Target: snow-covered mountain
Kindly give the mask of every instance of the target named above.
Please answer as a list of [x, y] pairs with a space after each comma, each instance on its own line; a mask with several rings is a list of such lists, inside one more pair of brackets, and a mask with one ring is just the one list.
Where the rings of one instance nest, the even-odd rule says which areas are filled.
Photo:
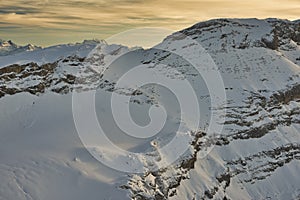
[[23, 52], [30, 51], [34, 51], [40, 49], [42, 48], [31, 44], [24, 45], [26, 46], [21, 46], [14, 43], [10, 40], [6, 41], [0, 39], [0, 56], [11, 55]]
[[[7, 53], [0, 53], [0, 122], [1, 126], [0, 137], [0, 199], [126, 199], [208, 199], [300, 199], [300, 162], [300, 22], [276, 19], [217, 19], [196, 24], [191, 27], [168, 36], [163, 42], [150, 49], [130, 48], [119, 45], [109, 45], [103, 41], [85, 41], [81, 43], [56, 46], [15, 53], [16, 46], [11, 42], [0, 42]], [[119, 88], [116, 81], [124, 73], [140, 63], [156, 73], [173, 80], [186, 79], [190, 81], [197, 94], [201, 111], [200, 130], [193, 130], [186, 124], [184, 136], [190, 141], [187, 151], [171, 165], [156, 170], [152, 167], [165, 156], [157, 149], [172, 139], [178, 127], [178, 119], [180, 111], [173, 95], [158, 86], [146, 86], [137, 91], [135, 88]], [[127, 151], [151, 151], [152, 160], [148, 160], [143, 157], [136, 158], [136, 162], [142, 164], [146, 172], [134, 174], [116, 171], [99, 162], [91, 156], [78, 136], [72, 105], [74, 92], [85, 95], [97, 89], [95, 107], [98, 118], [109, 133], [109, 139]], [[117, 125], [113, 121], [110, 114], [110, 98], [112, 92], [131, 97], [132, 114], [141, 125], [149, 120], [147, 111], [151, 105], [163, 104], [168, 114], [166, 125], [157, 136], [143, 140], [123, 135]], [[211, 94], [200, 76], [204, 74], [209, 81], [215, 82], [217, 72], [221, 75], [226, 98], [217, 100], [221, 103], [216, 107], [211, 106]], [[221, 124], [224, 129], [220, 132], [212, 134], [206, 129], [211, 115], [217, 116], [215, 124]], [[92, 149], [105, 160], [110, 160], [118, 153], [113, 151], [101, 155], [104, 146], [97, 146]], [[203, 51], [211, 57], [214, 65], [205, 57], [201, 60]], [[202, 74], [198, 74], [190, 65], [198, 65]], [[128, 163], [121, 167], [129, 169], [135, 165]], [[88, 103], [81, 106], [87, 109]], [[105, 71], [104, 76], [98, 73]]]

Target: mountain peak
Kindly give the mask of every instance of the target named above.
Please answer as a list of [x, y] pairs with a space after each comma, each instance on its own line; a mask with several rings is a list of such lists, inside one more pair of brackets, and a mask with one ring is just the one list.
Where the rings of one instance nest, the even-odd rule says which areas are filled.
[[19, 45], [17, 45], [10, 40], [6, 41], [4, 40], [0, 40], [0, 48], [5, 47], [16, 47]]
[[11, 55], [19, 53], [26, 51], [33, 51], [37, 49], [41, 49], [42, 48], [31, 44], [28, 44], [24, 46], [21, 46], [16, 44], [11, 40], [1, 40], [0, 38], [0, 56]]
[[88, 40], [84, 40], [83, 43], [84, 44], [106, 44], [108, 43], [104, 40], [94, 39], [86, 39]]
[[295, 43], [300, 44], [300, 27], [298, 21], [291, 21], [283, 19], [272, 18], [262, 19], [253, 18], [237, 19], [228, 19], [220, 18], [198, 23], [190, 27], [172, 35], [171, 38], [177, 34], [183, 34], [196, 40], [205, 47], [214, 50], [219, 50], [226, 51], [230, 49], [243, 49], [251, 47], [262, 47], [275, 50], [281, 47], [286, 48], [291, 48], [291, 43]]

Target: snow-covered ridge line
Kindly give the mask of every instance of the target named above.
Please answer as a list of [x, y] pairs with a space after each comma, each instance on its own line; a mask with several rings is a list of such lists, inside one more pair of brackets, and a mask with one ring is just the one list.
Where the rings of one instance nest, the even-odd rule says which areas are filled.
[[0, 56], [0, 68], [3, 67], [14, 64], [27, 64], [33, 62], [39, 65], [50, 63], [52, 63], [70, 56], [86, 57], [92, 50], [98, 46], [105, 46], [108, 44], [104, 41], [96, 40], [85, 40], [81, 43], [69, 44], [64, 44], [52, 46], [44, 48], [37, 48], [31, 51], [18, 51], [17, 54], [13, 53], [13, 52]]
[[34, 51], [51, 48], [55, 48], [63, 46], [73, 46], [85, 44], [93, 44], [97, 43], [98, 44], [102, 43], [106, 43], [105, 41], [101, 40], [94, 39], [92, 40], [85, 40], [81, 43], [71, 43], [63, 45], [55, 45], [46, 47], [42, 47], [31, 44], [23, 45], [25, 46], [19, 45], [10, 40], [4, 40], [0, 39], [0, 56], [14, 55], [16, 54], [23, 53], [29, 51]]
[[[197, 40], [201, 45], [218, 49], [225, 51], [230, 48], [241, 49], [252, 47], [261, 47], [273, 49], [284, 48], [292, 48], [288, 41], [291, 40], [298, 44], [300, 43], [300, 20], [291, 21], [287, 20], [272, 18], [262, 19], [250, 18], [248, 19], [214, 19], [207, 21], [198, 23], [188, 28], [169, 36], [164, 40], [167, 40], [171, 38], [176, 39], [176, 35], [179, 33], [183, 34]], [[85, 40], [81, 43], [56, 45], [43, 48], [32, 45], [20, 46], [15, 44], [11, 41], [6, 41], [0, 40], [0, 54], [1, 58], [0, 67], [16, 63], [25, 64], [32, 61], [40, 64], [44, 64], [48, 62], [53, 62], [64, 57], [72, 56], [76, 55], [82, 57], [86, 56], [98, 44], [108, 45], [104, 40], [93, 39], [95, 40]], [[18, 60], [11, 56], [14, 55], [18, 53]]]
[[17, 54], [23, 52], [29, 51], [33, 51], [37, 50], [42, 49], [41, 47], [30, 44], [24, 45], [26, 46], [21, 46], [14, 43], [10, 40], [6, 41], [0, 39], [0, 56], [12, 55]]
[[279, 48], [292, 48], [289, 41], [291, 40], [300, 45], [300, 25], [299, 21], [293, 21], [271, 18], [261, 20], [254, 18], [248, 19], [214, 19], [207, 21], [198, 23], [190, 27], [168, 37], [167, 39], [176, 39], [179, 33], [197, 40], [201, 44], [209, 49], [212, 48], [216, 50], [225, 52], [229, 49], [243, 49], [253, 47], [262, 47], [276, 50]]

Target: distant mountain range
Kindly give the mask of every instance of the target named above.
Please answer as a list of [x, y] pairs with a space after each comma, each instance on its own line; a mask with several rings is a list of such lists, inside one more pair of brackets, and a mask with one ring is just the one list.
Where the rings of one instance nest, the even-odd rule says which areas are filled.
[[37, 50], [42, 48], [34, 45], [29, 44], [24, 46], [20, 46], [14, 43], [10, 40], [6, 41], [0, 39], [0, 56], [11, 55], [27, 51], [32, 51]]

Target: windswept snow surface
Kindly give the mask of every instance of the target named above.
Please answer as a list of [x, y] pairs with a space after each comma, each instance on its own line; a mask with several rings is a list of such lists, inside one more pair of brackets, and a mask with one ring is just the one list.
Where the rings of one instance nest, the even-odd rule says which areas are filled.
[[[0, 199], [46, 199], [207, 199], [298, 199], [300, 195], [299, 161], [300, 157], [300, 26], [299, 21], [272, 19], [259, 20], [255, 19], [218, 19], [199, 23], [189, 28], [173, 34], [156, 46], [147, 50], [139, 48], [132, 49], [118, 45], [109, 45], [102, 41], [85, 41], [81, 43], [56, 46], [0, 56]], [[190, 142], [186, 152], [171, 165], [156, 169], [155, 164], [166, 157], [158, 149], [172, 140], [182, 121], [180, 103], [168, 88], [149, 85], [138, 88], [118, 87], [116, 80], [133, 66], [144, 65], [149, 70], [149, 74], [139, 74], [141, 79], [154, 72], [168, 78], [176, 83], [186, 79], [191, 83], [198, 99], [201, 117], [198, 130], [191, 129], [189, 115], [184, 123], [182, 136]], [[112, 142], [124, 150], [135, 152], [148, 152], [150, 157], [136, 157], [135, 162], [142, 165], [145, 172], [136, 174], [117, 171], [98, 161], [90, 154], [90, 150], [107, 162], [129, 170], [136, 166], [133, 162], [123, 163], [115, 157], [118, 153], [104, 144], [99, 146], [96, 138], [92, 138], [91, 146], [85, 147], [82, 142], [74, 118], [74, 92], [83, 95], [88, 95], [90, 91], [95, 91], [95, 109], [97, 117]], [[130, 111], [135, 123], [144, 126], [151, 122], [147, 112], [151, 106], [163, 105], [168, 115], [165, 126], [157, 135], [144, 139], [129, 136], [123, 133], [114, 121], [110, 108], [112, 92], [130, 97]], [[217, 100], [220, 104], [216, 107], [212, 106], [213, 98], [208, 90], [215, 87], [204, 84], [217, 82], [217, 72], [221, 75], [224, 88], [217, 88], [225, 91], [226, 98]], [[210, 119], [216, 116], [215, 126], [220, 123], [223, 127], [222, 132], [212, 134], [207, 129]], [[89, 103], [82, 104], [82, 123], [90, 119], [89, 113], [84, 112], [89, 107]], [[192, 69], [190, 65], [199, 65], [201, 74]], [[198, 52], [206, 52], [211, 56], [211, 60]], [[183, 142], [177, 142], [176, 146], [180, 149]], [[96, 131], [87, 129], [86, 135]], [[105, 72], [102, 77], [98, 72]]]

